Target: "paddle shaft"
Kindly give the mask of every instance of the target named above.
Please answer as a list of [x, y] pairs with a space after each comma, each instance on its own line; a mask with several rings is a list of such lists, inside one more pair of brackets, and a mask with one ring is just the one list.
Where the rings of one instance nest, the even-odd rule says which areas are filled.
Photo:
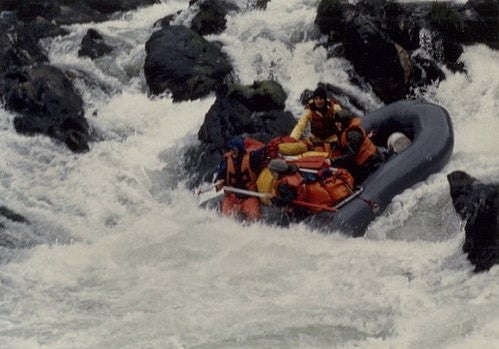
[[[238, 188], [228, 186], [224, 186], [223, 189], [226, 191], [237, 193], [245, 195], [257, 197], [262, 198], [268, 198], [272, 196], [271, 194], [265, 193], [259, 193], [254, 191], [246, 190]], [[337, 210], [333, 208], [325, 205], [315, 204], [303, 201], [297, 200], [293, 200], [292, 203], [296, 205], [323, 210], [327, 211], [334, 212]]]
[[196, 191], [196, 193], [199, 197], [199, 195], [208, 191], [209, 191], [214, 188], [219, 184], [223, 182], [224, 181], [220, 180], [207, 186], [207, 187], [202, 188]]
[[[299, 168], [299, 170], [300, 172], [316, 174], [320, 171], [318, 170], [303, 168]], [[337, 170], [337, 168], [331, 167], [329, 167], [329, 171], [330, 170], [333, 172]]]
[[229, 186], [225, 186], [224, 185], [223, 190], [240, 194], [257, 197], [260, 198], [268, 198], [272, 196], [271, 194], [265, 193], [261, 193], [253, 191], [237, 188]]

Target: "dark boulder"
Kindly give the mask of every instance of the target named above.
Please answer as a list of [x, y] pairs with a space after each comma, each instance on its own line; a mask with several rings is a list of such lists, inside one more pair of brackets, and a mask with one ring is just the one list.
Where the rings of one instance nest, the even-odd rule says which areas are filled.
[[75, 2], [71, 4], [66, 4], [63, 2], [60, 7], [60, 14], [55, 20], [56, 23], [60, 25], [68, 25], [78, 23], [101, 22], [107, 20], [109, 16], [108, 14], [104, 14], [95, 9], [91, 8], [89, 5], [82, 1], [83, 2]]
[[200, 35], [214, 34], [218, 34], [225, 30], [226, 26], [226, 21], [225, 17], [227, 13], [227, 10], [219, 0], [209, 0], [202, 2], [199, 6], [199, 11], [192, 20], [191, 25], [191, 29]]
[[16, 15], [19, 20], [27, 22], [27, 21], [31, 21], [38, 17], [42, 17], [48, 20], [52, 20], [60, 14], [60, 7], [58, 1], [48, 0], [24, 0], [18, 2], [16, 9]]
[[5, 103], [5, 107], [20, 114], [14, 120], [15, 129], [20, 133], [31, 135], [36, 134], [45, 134], [66, 144], [73, 152], [83, 152], [88, 150], [89, 130], [87, 122], [83, 116], [83, 101], [71, 82], [59, 68], [46, 65], [21, 68], [6, 74], [0, 80], [0, 93]]
[[[255, 100], [267, 101], [280, 100], [282, 87], [274, 82], [267, 81], [265, 82], [257, 82], [248, 86], [235, 85], [230, 87], [226, 93], [219, 93], [215, 102], [205, 116], [205, 119], [198, 133], [198, 138], [201, 144], [187, 150], [185, 158], [187, 172], [193, 175], [192, 182], [197, 183], [204, 181], [211, 181], [211, 177], [220, 161], [224, 152], [226, 151], [225, 147], [228, 141], [235, 136], [250, 137], [265, 143], [276, 137], [290, 133], [296, 121], [292, 113], [283, 110], [283, 104], [274, 102], [266, 104], [267, 109], [263, 110], [262, 106], [255, 105]], [[272, 86], [269, 90], [261, 89], [261, 85]]]
[[170, 90], [174, 101], [192, 100], [200, 98], [222, 87], [225, 79], [232, 70], [229, 60], [219, 47], [207, 41], [197, 33], [183, 26], [174, 25], [166, 27], [154, 33], [146, 43], [146, 57], [144, 67], [145, 78], [152, 94], [159, 94]]
[[465, 5], [461, 13], [463, 17], [464, 24], [466, 28], [464, 41], [467, 43], [478, 43], [483, 42], [488, 46], [495, 49], [499, 49], [499, 1], [495, 0], [469, 0]]
[[445, 72], [439, 67], [444, 64], [451, 71], [465, 71], [464, 63], [458, 61], [463, 51], [462, 44], [483, 42], [493, 48], [498, 47], [498, 0], [472, 0], [462, 4], [436, 2], [400, 3], [384, 0], [361, 0], [354, 3], [339, 0], [320, 0], [315, 21], [321, 32], [327, 35], [327, 50], [333, 55], [340, 55], [350, 60], [356, 71], [372, 88], [378, 97], [386, 103], [411, 96], [421, 87], [445, 79]]
[[0, 74], [4, 73], [13, 68], [38, 63], [47, 62], [48, 58], [39, 47], [37, 41], [38, 37], [34, 36], [30, 30], [25, 25], [17, 26], [11, 25], [10, 23], [0, 22]]
[[92, 28], [87, 31], [86, 35], [82, 38], [81, 47], [77, 54], [80, 56], [85, 56], [95, 59], [112, 52], [113, 48], [105, 43], [102, 35], [95, 29]]
[[402, 61], [407, 55], [402, 47], [394, 42], [390, 37], [380, 30], [372, 23], [371, 19], [361, 14], [356, 14], [350, 20], [346, 22], [346, 35], [344, 45], [346, 58], [350, 60], [354, 66], [356, 71], [370, 83], [375, 93], [386, 102], [390, 102], [404, 98], [408, 91], [408, 75], [410, 75], [410, 70], [406, 72], [405, 68]]
[[285, 106], [285, 102], [287, 97], [281, 85], [272, 80], [267, 80], [265, 81], [255, 81], [251, 86], [236, 85], [232, 85], [229, 89], [227, 97], [230, 99], [236, 100], [246, 106], [249, 110], [254, 111], [279, 110], [283, 110]]
[[475, 267], [475, 272], [488, 270], [495, 264], [499, 263], [499, 184], [487, 184], [481, 182], [462, 171], [454, 171], [447, 176], [450, 186], [450, 194], [456, 211], [465, 222], [465, 240], [462, 248], [467, 255], [469, 260]]
[[[133, 10], [143, 6], [148, 6], [161, 2], [158, 0], [108, 0], [104, 1], [100, 0], [84, 0], [78, 2], [83, 3], [90, 8], [99, 12], [103, 14], [111, 14], [117, 12], [121, 12]], [[61, 0], [61, 3], [65, 5], [71, 5], [75, 4], [75, 1], [71, 0]]]
[[495, 49], [499, 48], [499, 2], [496, 0], [470, 0], [464, 6], [460, 6], [450, 3], [432, 3], [428, 16], [429, 22], [443, 34], [451, 39], [464, 44], [484, 43]]

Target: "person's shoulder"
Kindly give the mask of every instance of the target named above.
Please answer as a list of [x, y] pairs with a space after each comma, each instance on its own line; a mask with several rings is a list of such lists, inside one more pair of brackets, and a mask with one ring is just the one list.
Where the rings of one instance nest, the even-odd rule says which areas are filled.
[[301, 116], [301, 118], [310, 118], [312, 114], [312, 109], [306, 107], [303, 112]]

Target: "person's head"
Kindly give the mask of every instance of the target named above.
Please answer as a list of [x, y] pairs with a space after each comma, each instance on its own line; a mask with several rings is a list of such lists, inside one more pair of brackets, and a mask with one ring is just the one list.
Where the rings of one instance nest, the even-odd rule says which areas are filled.
[[271, 160], [268, 165], [268, 169], [270, 170], [273, 175], [277, 176], [284, 173], [288, 170], [289, 165], [288, 164], [285, 160], [278, 158]]
[[242, 138], [238, 137], [234, 137], [228, 142], [227, 147], [228, 149], [231, 153], [234, 158], [239, 157], [237, 156], [242, 156], [245, 152], [244, 140]]
[[271, 160], [268, 165], [268, 169], [270, 170], [273, 175], [277, 176], [287, 174], [294, 173], [298, 171], [298, 167], [294, 164], [290, 164], [285, 161], [285, 160], [278, 158]]
[[314, 91], [312, 96], [315, 106], [319, 109], [321, 109], [325, 107], [327, 98], [327, 94], [326, 89], [322, 86], [318, 86]]

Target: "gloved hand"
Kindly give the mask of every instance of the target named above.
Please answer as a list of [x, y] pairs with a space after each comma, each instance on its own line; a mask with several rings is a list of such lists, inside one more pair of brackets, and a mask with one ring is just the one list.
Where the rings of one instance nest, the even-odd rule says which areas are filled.
[[279, 192], [279, 196], [290, 204], [296, 197], [296, 193], [292, 186], [291, 186], [287, 184], [282, 184], [277, 187], [277, 191]]
[[272, 204], [276, 206], [287, 206], [289, 203], [281, 197], [279, 196], [275, 197], [274, 196], [271, 200]]
[[224, 180], [220, 180], [216, 182], [215, 185], [216, 192], [220, 191], [223, 187], [225, 182]]
[[349, 154], [344, 154], [346, 155], [339, 156], [332, 159], [331, 160], [331, 166], [336, 167], [346, 167], [351, 160], [351, 155]]
[[272, 203], [277, 206], [286, 206], [291, 204], [292, 202], [296, 197], [297, 196], [294, 189], [290, 186], [286, 184], [282, 184], [278, 186], [277, 191], [277, 196], [271, 199]]
[[317, 176], [322, 179], [326, 178], [332, 175], [332, 172], [330, 168], [328, 167], [326, 168], [321, 169], [317, 172]]

